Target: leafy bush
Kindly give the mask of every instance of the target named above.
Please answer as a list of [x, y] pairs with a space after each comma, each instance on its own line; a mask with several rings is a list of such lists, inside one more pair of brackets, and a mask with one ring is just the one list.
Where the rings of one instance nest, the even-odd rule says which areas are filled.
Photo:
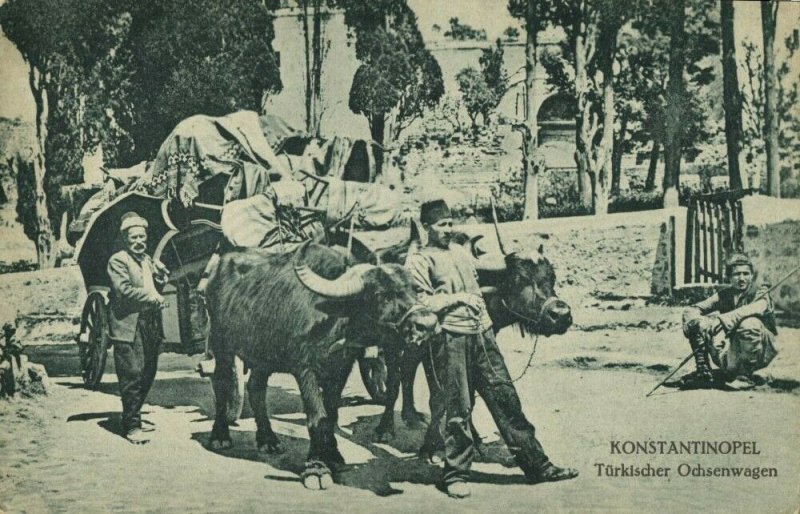
[[[581, 204], [579, 196], [574, 188], [565, 187], [561, 188], [543, 188], [540, 180], [539, 199], [539, 218], [547, 218], [577, 216], [593, 214], [591, 208]], [[496, 208], [499, 221], [516, 221], [522, 219], [524, 211], [524, 186], [521, 170], [517, 169], [511, 172], [509, 176], [491, 187], [492, 193], [496, 202]], [[488, 208], [484, 214], [483, 210], [479, 212], [486, 220], [491, 220], [491, 214]]]
[[38, 264], [34, 262], [26, 260], [18, 260], [11, 263], [0, 262], [0, 274], [22, 272], [33, 271], [38, 270]]
[[563, 191], [556, 196], [548, 193], [547, 198], [556, 198], [556, 203], [551, 205], [544, 201], [540, 194], [539, 209], [539, 218], [551, 218], [589, 215], [593, 213], [591, 206], [583, 205], [576, 190], [572, 189], [571, 190]]
[[[800, 198], [800, 169], [793, 170], [788, 166], [784, 166], [781, 171], [781, 196], [785, 198]], [[796, 163], [794, 168], [800, 168]]]
[[663, 208], [663, 194], [659, 191], [625, 191], [612, 198], [609, 203], [609, 213], [634, 212], [648, 210]]
[[[522, 219], [524, 211], [524, 195], [523, 184], [520, 171], [511, 175], [507, 180], [501, 181], [491, 186], [491, 192], [495, 200], [497, 214], [499, 221], [513, 221]], [[488, 208], [479, 212], [485, 220], [491, 221], [491, 210]]]

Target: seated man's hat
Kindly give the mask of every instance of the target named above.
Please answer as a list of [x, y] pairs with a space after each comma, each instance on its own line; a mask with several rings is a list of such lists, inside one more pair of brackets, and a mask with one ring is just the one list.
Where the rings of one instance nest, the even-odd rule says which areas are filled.
[[434, 224], [440, 220], [443, 219], [452, 217], [451, 212], [446, 202], [442, 199], [438, 199], [423, 203], [421, 206], [420, 219], [423, 224], [430, 225]]
[[734, 253], [729, 256], [726, 262], [726, 267], [729, 274], [735, 266], [741, 266], [745, 265], [750, 267], [751, 271], [753, 271], [754, 267], [752, 262], [749, 257], [742, 253]]
[[142, 217], [135, 212], [129, 211], [122, 216], [121, 220], [120, 231], [124, 233], [127, 230], [134, 227], [142, 227], [146, 229], [148, 226], [147, 220]]

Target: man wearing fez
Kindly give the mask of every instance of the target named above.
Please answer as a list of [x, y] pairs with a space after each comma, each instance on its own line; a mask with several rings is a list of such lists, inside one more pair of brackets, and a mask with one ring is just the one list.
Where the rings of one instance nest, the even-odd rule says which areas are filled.
[[441, 385], [446, 423], [444, 428], [445, 458], [443, 486], [452, 498], [467, 498], [471, 493], [467, 482], [475, 450], [471, 425], [472, 406], [475, 390], [481, 395], [503, 438], [517, 463], [532, 483], [570, 479], [577, 476], [577, 470], [557, 467], [550, 462], [535, 434], [535, 429], [523, 414], [520, 401], [494, 337], [491, 323], [478, 282], [472, 256], [460, 245], [450, 244], [453, 222], [449, 208], [442, 199], [422, 204], [420, 217], [429, 241], [419, 250], [409, 254], [405, 265], [411, 272], [421, 301], [438, 315], [442, 333], [428, 341], [433, 370], [431, 379], [439, 384], [431, 385], [432, 404], [436, 402], [433, 391]]
[[[776, 355], [775, 342], [777, 331], [772, 302], [767, 293], [768, 285], [758, 285], [756, 272], [750, 259], [742, 254], [733, 254], [726, 263], [726, 272], [731, 281], [729, 285], [706, 299], [687, 309], [683, 316], [683, 330], [692, 348], [696, 365], [696, 371], [683, 377], [681, 381], [684, 386], [696, 388], [712, 387], [714, 382], [708, 357], [723, 370], [722, 377], [726, 382], [736, 380], [752, 386], [752, 373], [768, 365]], [[721, 349], [714, 345], [713, 336], [723, 330], [727, 333], [727, 341]]]
[[126, 438], [134, 444], [144, 444], [149, 440], [142, 430], [141, 409], [156, 375], [159, 349], [163, 336], [160, 311], [166, 304], [158, 289], [166, 283], [168, 272], [164, 265], [147, 255], [147, 221], [133, 211], [122, 216], [120, 231], [126, 249], [113, 254], [108, 262], [107, 271], [111, 281], [109, 336], [114, 345], [114, 359], [122, 403], [122, 431]]

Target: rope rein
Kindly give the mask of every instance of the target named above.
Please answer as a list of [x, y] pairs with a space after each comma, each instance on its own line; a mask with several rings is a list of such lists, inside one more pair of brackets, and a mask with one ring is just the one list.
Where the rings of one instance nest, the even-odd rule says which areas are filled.
[[[485, 346], [484, 338], [481, 338], [481, 347], [492, 372], [500, 382], [511, 385], [515, 383], [524, 377], [531, 366], [538, 344], [539, 334], [537, 333], [535, 337], [533, 346], [526, 364], [519, 376], [509, 381], [500, 376], [492, 363]], [[501, 299], [501, 305], [513, 315], [520, 319], [517, 321], [524, 321], [539, 324], [548, 306], [559, 299], [555, 296], [546, 299], [540, 308], [538, 318], [534, 319], [521, 314], [510, 308], [506, 303], [504, 299]], [[431, 344], [429, 340], [428, 346], [432, 372], [434, 380], [439, 389], [443, 389], [437, 377]]]
[[[506, 384], [514, 384], [525, 376], [532, 363], [538, 344], [539, 334], [537, 333], [527, 362], [520, 375], [510, 381], [506, 380], [499, 375], [490, 360], [483, 339], [481, 339], [481, 346], [490, 368], [497, 379]], [[503, 298], [500, 304], [513, 315], [525, 321], [539, 324], [546, 309], [552, 303], [558, 299], [554, 296], [545, 300], [540, 308], [538, 318], [535, 320], [515, 311], [508, 306]]]

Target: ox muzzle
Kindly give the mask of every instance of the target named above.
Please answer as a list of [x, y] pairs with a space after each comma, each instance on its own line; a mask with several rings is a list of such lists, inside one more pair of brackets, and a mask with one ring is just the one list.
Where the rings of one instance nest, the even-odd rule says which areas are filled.
[[573, 320], [570, 307], [567, 303], [557, 297], [554, 296], [547, 299], [542, 306], [540, 317], [540, 330], [543, 335], [560, 335], [565, 333], [572, 324]]
[[515, 308], [502, 299], [502, 304], [517, 320], [521, 327], [530, 332], [547, 336], [564, 334], [573, 323], [570, 307], [567, 303], [555, 296], [551, 296], [546, 299], [540, 296], [541, 303], [537, 309], [533, 304], [527, 307]]
[[441, 331], [437, 316], [428, 308], [421, 304], [414, 304], [393, 326], [405, 341], [408, 346], [417, 346], [421, 344], [431, 336]]

